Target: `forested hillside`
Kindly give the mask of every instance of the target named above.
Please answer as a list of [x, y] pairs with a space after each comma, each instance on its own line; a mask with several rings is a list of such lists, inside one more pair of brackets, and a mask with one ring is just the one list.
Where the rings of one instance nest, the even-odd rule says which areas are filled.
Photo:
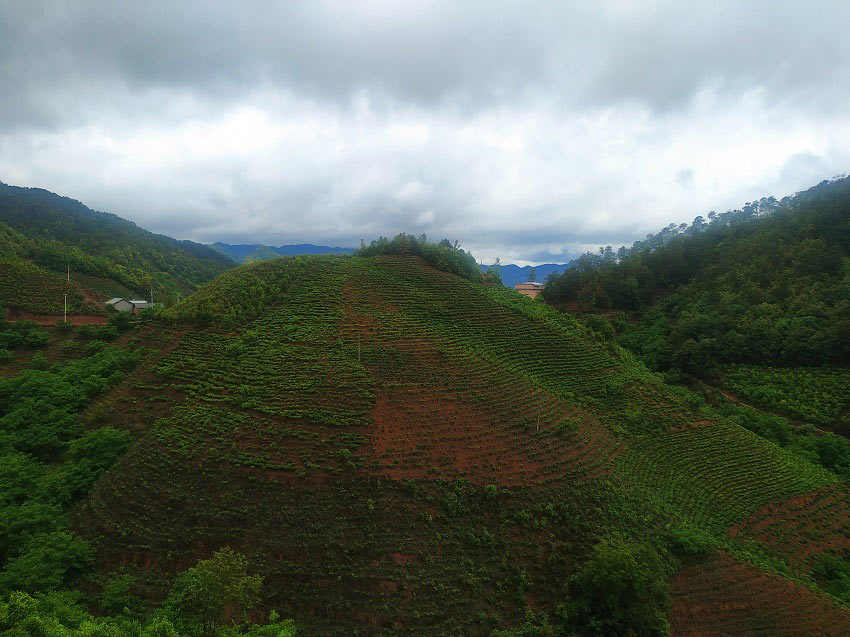
[[850, 360], [850, 179], [843, 177], [779, 201], [769, 198], [748, 204], [740, 210], [696, 218], [691, 226], [670, 226], [656, 236], [615, 253], [608, 247], [598, 255], [586, 254], [567, 272], [548, 281], [543, 297], [552, 304], [574, 304], [581, 310], [623, 310], [638, 318], [636, 324], [620, 323], [622, 342], [642, 357], [653, 369], [663, 370], [673, 368], [702, 376], [715, 372], [719, 365], [734, 363], [768, 364], [780, 366], [842, 364]]
[[[148, 296], [152, 287], [158, 301], [174, 301], [234, 265], [230, 259], [206, 246], [150, 233], [115, 215], [93, 211], [78, 202], [40, 189], [16, 187], [0, 184], [0, 304], [29, 311], [55, 314], [62, 311], [63, 293], [69, 293], [72, 298], [71, 311], [92, 311], [98, 302], [113, 296]], [[73, 275], [69, 285], [67, 281], [69, 269]]]
[[609, 248], [579, 258], [572, 269], [548, 280], [543, 296], [549, 303], [584, 315], [584, 321], [637, 354], [651, 368], [662, 372], [671, 381], [701, 379], [718, 388], [713, 398], [757, 406], [768, 413], [757, 418], [745, 417], [743, 424], [760, 435], [843, 472], [850, 464], [850, 447], [845, 439], [818, 433], [823, 428], [850, 437], [850, 213], [850, 178], [837, 178], [780, 201], [767, 197], [734, 211], [697, 217], [691, 225], [669, 226], [660, 233], [615, 252]]
[[[848, 572], [850, 513], [847, 480], [801, 449], [783, 447], [742, 427], [743, 413], [717, 411], [692, 392], [666, 385], [618, 345], [604, 342], [573, 318], [503, 287], [482, 284], [473, 259], [455, 245], [402, 235], [366, 247], [374, 256], [286, 258], [238, 267], [150, 322], [136, 325], [115, 319], [105, 328], [50, 328], [30, 361], [23, 352], [1, 367], [0, 398], [0, 468], [1, 514], [0, 629], [19, 628], [24, 621], [66, 626], [76, 636], [110, 624], [141, 634], [229, 634], [285, 634], [243, 623], [271, 621], [275, 631], [294, 630], [279, 617], [291, 617], [303, 635], [650, 635], [707, 633], [844, 635], [850, 631]], [[412, 252], [417, 251], [450, 269], [475, 271], [475, 281], [435, 268]], [[202, 591], [207, 605], [199, 608], [191, 591]], [[230, 607], [221, 590], [240, 592]]]

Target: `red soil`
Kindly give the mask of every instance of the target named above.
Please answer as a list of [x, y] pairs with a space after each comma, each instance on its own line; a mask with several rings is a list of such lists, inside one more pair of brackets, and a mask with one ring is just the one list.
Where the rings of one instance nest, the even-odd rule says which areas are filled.
[[413, 555], [401, 553], [392, 553], [390, 556], [394, 564], [398, 565], [402, 565], [412, 563], [414, 559]]
[[850, 538], [846, 535], [850, 527], [850, 490], [838, 484], [833, 484], [814, 492], [794, 496], [782, 503], [768, 503], [751, 514], [747, 519], [731, 528], [728, 533], [730, 537], [754, 539], [788, 556], [789, 561], [798, 566], [805, 565], [818, 555], [830, 549], [850, 549]]
[[[516, 378], [511, 378], [483, 361], [471, 362], [452, 356], [449, 344], [439, 353], [436, 342], [425, 343], [414, 338], [409, 342], [394, 342], [394, 347], [413, 359], [389, 378], [374, 375], [378, 389], [373, 416], [372, 444], [382, 464], [382, 472], [395, 478], [453, 477], [474, 475], [477, 482], [509, 485], [538, 484], [572, 473], [573, 479], [610, 472], [619, 449], [618, 443], [601, 424], [581, 415], [562, 400]], [[570, 419], [584, 420], [577, 432], [556, 432], [548, 430]], [[460, 389], [465, 384], [482, 389], [476, 392]]]
[[[7, 321], [24, 320], [36, 321], [39, 325], [47, 326], [51, 326], [62, 320], [65, 315], [39, 314], [11, 308], [7, 308], [6, 313], [6, 317]], [[108, 318], [104, 315], [78, 314], [68, 314], [67, 319], [70, 324], [106, 324]]]
[[796, 636], [800, 635], [843, 636], [850, 634], [850, 615], [836, 604], [801, 585], [777, 575], [762, 572], [746, 564], [738, 562], [722, 551], [700, 563], [686, 567], [672, 578], [671, 585], [674, 604], [669, 618], [672, 636], [703, 637], [729, 635], [742, 636], [747, 635]]
[[[375, 383], [376, 397], [372, 413], [374, 425], [369, 433], [379, 472], [397, 479], [475, 477], [475, 482], [507, 485], [538, 484], [565, 478], [578, 479], [610, 472], [620, 448], [618, 441], [601, 425], [561, 399], [482, 360], [470, 357], [448, 340], [428, 334], [413, 324], [401, 324], [389, 329], [367, 312], [378, 310], [393, 313], [394, 308], [369, 287], [359, 290], [355, 282], [348, 282], [343, 291], [343, 316], [340, 322], [340, 335], [346, 343], [357, 343], [371, 350], [384, 350], [402, 359], [398, 366], [365, 365]], [[573, 423], [572, 428], [552, 429], [567, 422]]]

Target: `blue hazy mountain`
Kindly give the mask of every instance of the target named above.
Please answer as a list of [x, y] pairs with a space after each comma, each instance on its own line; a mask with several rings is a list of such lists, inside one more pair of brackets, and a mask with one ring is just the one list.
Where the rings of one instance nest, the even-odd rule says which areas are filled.
[[[543, 264], [536, 266], [520, 266], [513, 264], [504, 264], [500, 265], [500, 273], [503, 284], [508, 287], [512, 287], [518, 283], [525, 283], [528, 279], [528, 273], [534, 267], [536, 277], [536, 281], [543, 283], [550, 273], [561, 273], [571, 265], [569, 264]], [[485, 272], [490, 266], [484, 265], [480, 265], [482, 272]]]
[[332, 247], [309, 244], [300, 244], [276, 246], [268, 246], [261, 244], [229, 244], [217, 242], [209, 246], [239, 263], [265, 260], [282, 256], [329, 254], [350, 254], [355, 250], [351, 248]]

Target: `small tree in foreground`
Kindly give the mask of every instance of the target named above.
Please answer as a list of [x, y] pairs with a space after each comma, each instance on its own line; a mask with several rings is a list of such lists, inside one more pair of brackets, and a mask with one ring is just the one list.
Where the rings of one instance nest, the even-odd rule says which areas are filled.
[[185, 630], [198, 634], [214, 634], [218, 626], [225, 624], [229, 618], [233, 624], [242, 619], [243, 615], [259, 602], [259, 594], [262, 584], [262, 575], [247, 575], [247, 557], [225, 546], [215, 553], [211, 559], [201, 561], [195, 566], [177, 576], [165, 605], [166, 609], [183, 625]]
[[632, 543], [619, 538], [602, 539], [594, 548], [592, 556], [575, 577], [570, 586], [572, 600], [561, 610], [566, 612], [566, 634], [589, 635], [609, 637], [669, 636], [669, 626], [666, 619], [670, 606], [670, 595], [663, 562], [653, 547], [644, 543]]

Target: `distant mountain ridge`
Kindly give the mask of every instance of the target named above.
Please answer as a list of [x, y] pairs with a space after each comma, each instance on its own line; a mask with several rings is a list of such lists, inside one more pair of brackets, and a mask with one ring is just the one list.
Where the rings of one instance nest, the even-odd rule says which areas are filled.
[[[517, 284], [527, 282], [529, 273], [533, 268], [535, 271], [535, 280], [539, 282], [544, 283], [547, 277], [552, 273], [559, 274], [571, 266], [571, 262], [564, 264], [543, 264], [536, 266], [520, 266], [513, 264], [504, 264], [499, 266], [501, 278], [504, 285], [509, 287], [513, 287]], [[491, 265], [481, 265], [480, 267], [482, 272], [486, 272]]]
[[355, 249], [308, 244], [297, 244], [276, 246], [269, 246], [261, 244], [228, 244], [221, 242], [215, 242], [208, 247], [228, 257], [238, 263], [244, 263], [265, 260], [282, 256], [309, 255], [334, 254], [352, 254]]

